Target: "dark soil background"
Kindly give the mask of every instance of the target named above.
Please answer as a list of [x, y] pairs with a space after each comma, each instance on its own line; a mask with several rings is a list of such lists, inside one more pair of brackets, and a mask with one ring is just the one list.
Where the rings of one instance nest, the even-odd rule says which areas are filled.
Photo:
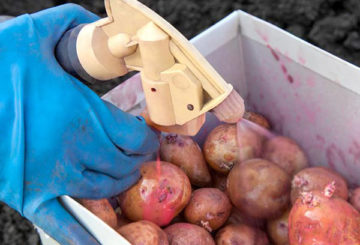
[[[249, 13], [266, 20], [352, 63], [360, 66], [360, 0], [355, 0], [139, 0], [153, 9], [170, 22], [188, 38], [192, 37], [213, 24], [236, 9], [241, 9]], [[22, 218], [4, 204], [0, 208], [0, 244], [6, 245], [11, 244], [39, 244], [39, 239], [31, 224]], [[105, 15], [103, 0], [90, 0], [86, 1], [76, 0], [0, 0], [0, 14], [16, 16], [25, 13], [29, 13], [53, 6], [70, 2], [79, 4], [101, 16]], [[122, 80], [118, 80], [106, 82], [100, 85], [91, 86], [100, 96]]]

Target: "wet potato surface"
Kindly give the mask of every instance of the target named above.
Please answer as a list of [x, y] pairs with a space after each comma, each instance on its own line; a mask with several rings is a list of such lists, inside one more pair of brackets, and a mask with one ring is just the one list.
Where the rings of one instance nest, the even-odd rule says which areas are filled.
[[191, 193], [191, 187], [189, 179], [181, 169], [173, 164], [161, 161], [158, 166], [156, 162], [148, 162], [143, 165], [141, 169], [141, 179], [133, 186], [119, 196], [119, 200], [120, 206], [126, 217], [132, 221], [147, 220], [151, 221], [160, 226], [163, 226], [169, 224], [173, 218], [181, 212], [181, 211], [187, 204], [190, 199]]
[[290, 183], [290, 178], [286, 172], [275, 164], [263, 159], [253, 159], [237, 165], [233, 168], [229, 174], [227, 182], [227, 189], [231, 200], [234, 206], [247, 215], [257, 218], [271, 218], [281, 214], [287, 207], [289, 205], [291, 184]]

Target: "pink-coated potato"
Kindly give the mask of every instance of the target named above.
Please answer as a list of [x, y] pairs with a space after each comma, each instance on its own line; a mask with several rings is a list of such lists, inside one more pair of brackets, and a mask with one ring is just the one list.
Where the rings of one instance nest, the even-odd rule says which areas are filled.
[[185, 173], [180, 168], [173, 164], [161, 161], [157, 162], [146, 162], [141, 168], [141, 179], [133, 186], [119, 196], [119, 202], [121, 209], [127, 218], [133, 221], [148, 220], [160, 226], [164, 226], [170, 223], [173, 218], [180, 213], [190, 200], [191, 194], [191, 185], [189, 180]]
[[333, 196], [336, 188], [335, 182], [333, 182], [326, 186], [324, 191], [319, 191], [303, 192], [299, 198], [297, 199], [290, 212], [289, 219], [289, 241], [291, 245], [324, 244], [337, 244], [356, 245], [360, 244], [360, 215], [358, 211], [343, 199], [336, 196]]

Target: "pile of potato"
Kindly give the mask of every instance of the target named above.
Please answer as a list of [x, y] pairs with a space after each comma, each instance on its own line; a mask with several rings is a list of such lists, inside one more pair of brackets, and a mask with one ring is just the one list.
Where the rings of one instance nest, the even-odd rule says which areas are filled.
[[209, 133], [202, 149], [191, 137], [169, 134], [163, 134], [161, 139], [160, 156], [161, 161], [145, 162], [141, 169], [141, 179], [133, 186], [117, 197], [119, 206], [115, 211], [107, 199], [97, 200], [78, 199], [80, 203], [91, 211], [134, 245], [174, 244], [181, 245], [235, 244], [256, 245], [274, 244], [278, 245], [317, 244], [360, 244], [360, 197], [360, 188], [349, 191], [345, 179], [339, 174], [325, 167], [309, 167], [308, 161], [303, 151], [295, 141], [283, 136], [266, 136], [260, 132], [272, 129], [266, 118], [254, 112], [247, 112], [244, 117], [247, 121], [237, 124], [221, 124]]

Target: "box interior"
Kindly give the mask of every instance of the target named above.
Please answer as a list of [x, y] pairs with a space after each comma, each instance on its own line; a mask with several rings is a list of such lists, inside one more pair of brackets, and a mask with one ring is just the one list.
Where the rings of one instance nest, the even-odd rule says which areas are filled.
[[[272, 123], [276, 133], [295, 139], [306, 152], [311, 165], [317, 165], [328, 166], [346, 177], [350, 185], [360, 185], [360, 179], [360, 131], [358, 126], [360, 122], [359, 110], [360, 106], [360, 98], [357, 88], [360, 77], [359, 68], [351, 65], [305, 42], [300, 42], [294, 36], [285, 47], [273, 48], [271, 40], [260, 41], [252, 36], [257, 32], [247, 33], [242, 33], [242, 18], [246, 19], [244, 23], [248, 24], [249, 16], [238, 11], [237, 16], [231, 16], [227, 18], [238, 18], [239, 33], [205, 56], [208, 60], [223, 77], [227, 82], [231, 82], [245, 100], [247, 110], [252, 110], [264, 114]], [[291, 35], [267, 23], [252, 17], [252, 21], [258, 22], [256, 26], [261, 26], [263, 33], [270, 32], [279, 33], [287, 38]], [[307, 45], [308, 49], [301, 59], [293, 59], [287, 52], [288, 46], [304, 50]], [[339, 75], [333, 78], [333, 74], [347, 72], [353, 74], [352, 83], [339, 80], [351, 78]], [[312, 70], [306, 64], [307, 60], [311, 60], [313, 56], [317, 57], [319, 64]], [[221, 29], [221, 22], [217, 28]], [[198, 43], [202, 40], [198, 38]], [[206, 126], [206, 131], [210, 130]]]
[[[261, 113], [270, 119], [276, 132], [295, 139], [305, 151], [312, 165], [319, 165], [328, 166], [344, 175], [351, 185], [360, 185], [360, 127], [360, 95], [360, 69], [317, 48], [266, 22], [240, 11], [236, 11], [193, 39], [192, 42], [227, 82], [232, 83], [235, 88], [245, 100], [247, 109]], [[122, 84], [104, 96], [103, 99], [112, 103], [121, 109], [137, 115], [145, 105], [140, 80], [135, 77]], [[63, 198], [63, 202], [66, 206], [89, 230], [91, 226], [86, 224], [90, 218], [95, 222], [100, 222], [94, 215], [82, 211], [83, 207], [74, 204], [72, 198]], [[201, 145], [207, 133], [219, 123], [214, 116], [208, 113], [206, 124], [195, 138]]]

